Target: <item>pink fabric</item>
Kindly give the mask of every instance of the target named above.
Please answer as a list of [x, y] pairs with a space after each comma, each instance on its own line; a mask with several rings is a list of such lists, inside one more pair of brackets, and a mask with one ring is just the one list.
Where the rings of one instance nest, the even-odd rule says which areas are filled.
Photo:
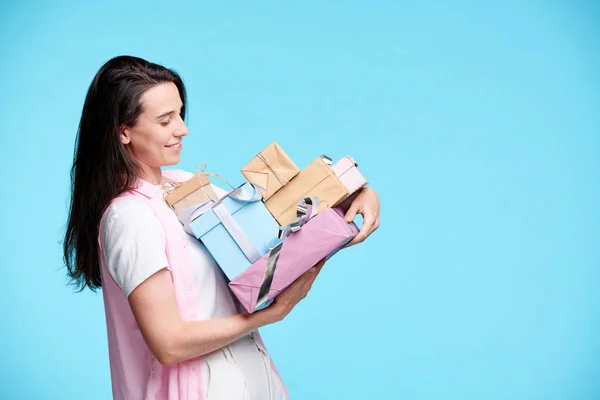
[[[201, 372], [201, 359], [197, 358], [183, 362], [171, 367], [166, 367], [159, 363], [147, 346], [134, 318], [126, 296], [112, 278], [106, 267], [102, 253], [102, 248], [99, 239], [101, 270], [107, 325], [113, 396], [115, 400], [134, 400], [138, 399], [151, 400], [200, 400], [202, 391]], [[164, 229], [166, 253], [174, 285], [177, 303], [182, 320], [189, 321], [196, 319], [196, 291], [190, 255], [185, 242], [185, 233], [177, 220], [168, 214], [172, 212], [165, 204], [161, 192], [153, 185], [141, 180], [139, 186], [113, 200], [133, 199], [149, 206], [159, 219]], [[178, 181], [188, 180], [191, 174], [178, 170], [163, 171], [164, 177]], [[256, 337], [262, 344], [262, 340], [257, 332]], [[273, 364], [274, 371], [279, 375]]]
[[[339, 209], [326, 208], [322, 211], [299, 230], [284, 240], [273, 278], [271, 289], [268, 296], [268, 300], [273, 299], [282, 291], [318, 262], [331, 255], [355, 236], [358, 232], [358, 228], [353, 222], [348, 224], [343, 217], [343, 212]], [[270, 254], [268, 253], [231, 281], [229, 285], [245, 310], [251, 312], [256, 307], [259, 291], [263, 280], [267, 262]]]
[[367, 185], [367, 181], [357, 167], [358, 165], [351, 157], [347, 156], [338, 161], [332, 168], [333, 171], [349, 192], [348, 196], [352, 194]]

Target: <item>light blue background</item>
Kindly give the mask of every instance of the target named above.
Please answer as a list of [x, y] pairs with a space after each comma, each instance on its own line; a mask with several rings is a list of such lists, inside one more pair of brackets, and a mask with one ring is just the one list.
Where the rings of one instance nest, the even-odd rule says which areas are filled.
[[177, 69], [189, 87], [189, 135], [185, 140], [181, 166], [192, 171], [200, 161], [237, 184], [243, 182], [239, 170], [261, 147], [276, 139], [302, 168], [322, 152], [338, 158], [348, 153], [356, 158], [382, 199], [381, 228], [366, 243], [338, 254], [324, 269], [308, 298], [284, 322], [264, 328], [265, 339], [294, 399], [600, 399], [600, 161], [600, 5], [592, 1], [474, 2], [203, 2], [50, 2], [4, 1], [0, 7], [0, 158], [5, 179], [1, 189], [1, 261], [0, 399], [108, 399], [111, 393], [102, 293], [75, 293], [66, 285], [60, 246], [68, 203], [68, 178], [78, 120], [87, 88], [99, 67], [112, 56], [130, 53]]

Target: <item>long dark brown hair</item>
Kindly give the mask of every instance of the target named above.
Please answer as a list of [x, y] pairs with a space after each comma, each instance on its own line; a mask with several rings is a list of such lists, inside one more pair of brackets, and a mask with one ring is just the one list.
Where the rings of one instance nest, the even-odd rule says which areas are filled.
[[185, 119], [186, 103], [186, 94], [183, 82], [177, 73], [160, 65], [152, 63], [140, 58], [128, 56], [120, 56], [112, 59], [103, 65], [93, 79], [86, 96], [79, 125], [71, 174], [71, 200], [68, 221], [63, 245], [64, 258], [71, 284], [77, 285], [80, 291], [88, 287], [93, 291], [102, 286], [100, 271], [98, 239], [100, 220], [107, 207], [113, 199], [131, 188], [137, 179], [139, 168], [127, 152], [120, 139], [120, 129], [121, 125], [134, 126], [143, 109], [140, 98], [146, 90], [160, 83], [172, 82], [177, 86], [183, 105], [181, 115]]

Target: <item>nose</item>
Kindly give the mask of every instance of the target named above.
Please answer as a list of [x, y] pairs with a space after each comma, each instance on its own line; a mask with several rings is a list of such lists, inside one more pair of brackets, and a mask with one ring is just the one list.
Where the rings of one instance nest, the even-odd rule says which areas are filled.
[[181, 117], [180, 118], [180, 124], [176, 130], [175, 132], [175, 136], [180, 137], [187, 136], [188, 134], [188, 129], [185, 123]]

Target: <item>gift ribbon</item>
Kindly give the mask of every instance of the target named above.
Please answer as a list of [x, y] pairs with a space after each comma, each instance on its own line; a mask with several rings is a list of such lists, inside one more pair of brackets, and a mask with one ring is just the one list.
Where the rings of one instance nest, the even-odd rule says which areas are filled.
[[[251, 264], [260, 259], [261, 256], [254, 246], [230, 213], [221, 202], [213, 207], [213, 211], [224, 227], [242, 251]], [[263, 199], [261, 195], [259, 199]]]
[[272, 172], [276, 178], [282, 186], [285, 186], [289, 181], [281, 176], [273, 166], [266, 155], [263, 151], [260, 151], [257, 155], [257, 157], [263, 161]]
[[271, 288], [274, 275], [285, 238], [301, 229], [306, 223], [318, 213], [319, 198], [315, 196], [298, 200], [297, 213], [297, 220], [294, 222], [279, 228], [278, 237], [272, 245], [272, 249], [266, 264], [263, 280], [260, 287], [256, 305], [253, 311], [257, 311], [267, 305], [268, 296]]
[[190, 226], [191, 222], [206, 212], [212, 209], [219, 220], [249, 261], [252, 263], [256, 262], [261, 257], [259, 253], [222, 202], [225, 198], [230, 197], [238, 201], [246, 203], [260, 201], [263, 197], [255, 185], [249, 184], [254, 190], [252, 194], [248, 194], [242, 190], [243, 186], [238, 187], [218, 201], [211, 200], [207, 200], [198, 205], [188, 207], [181, 211], [179, 218], [188, 234], [193, 235]]
[[331, 167], [333, 163], [331, 158], [324, 154], [323, 153], [320, 157], [325, 163], [327, 166]]

